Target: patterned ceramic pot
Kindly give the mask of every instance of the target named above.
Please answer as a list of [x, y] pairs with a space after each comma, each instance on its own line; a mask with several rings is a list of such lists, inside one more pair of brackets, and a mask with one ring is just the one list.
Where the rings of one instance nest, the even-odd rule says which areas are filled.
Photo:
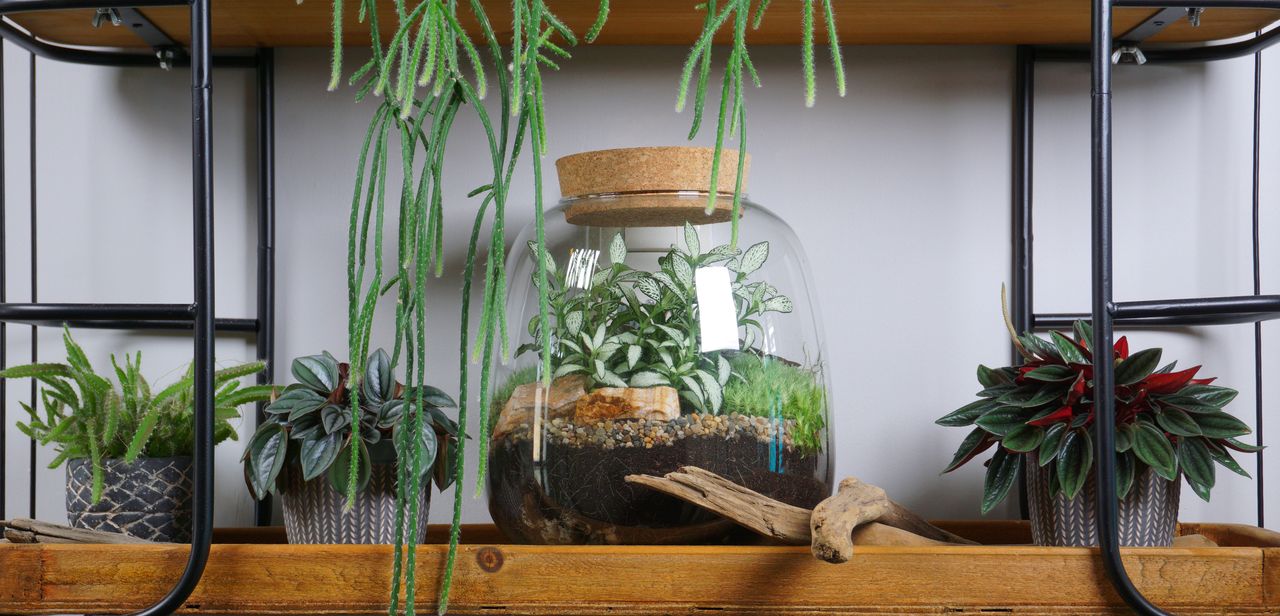
[[107, 459], [103, 461], [104, 487], [102, 497], [97, 503], [92, 503], [92, 462], [84, 458], [70, 460], [67, 465], [66, 508], [70, 525], [79, 528], [111, 532], [120, 532], [151, 541], [185, 543], [190, 541], [193, 482], [191, 457], [170, 457], [166, 458], [143, 458], [129, 464], [119, 459]]
[[[332, 488], [326, 476], [322, 476], [309, 481], [303, 481], [301, 472], [295, 468], [285, 468], [285, 489], [280, 493], [287, 538], [290, 544], [391, 544], [395, 542], [396, 468], [394, 464], [374, 462], [368, 487], [357, 495], [353, 508], [345, 509], [345, 496]], [[419, 497], [418, 536], [415, 543], [421, 543], [425, 539], [431, 485], [429, 477], [424, 479]]]
[[[1026, 466], [1026, 481], [1033, 539], [1035, 544], [1045, 546], [1099, 546], [1097, 530], [1096, 483], [1092, 473], [1076, 498], [1068, 500], [1061, 494], [1051, 498], [1049, 488], [1050, 468], [1031, 463]], [[1119, 504], [1119, 538], [1121, 546], [1163, 547], [1171, 545], [1176, 530], [1181, 481], [1169, 481], [1161, 477], [1148, 467], [1136, 474], [1131, 490]]]

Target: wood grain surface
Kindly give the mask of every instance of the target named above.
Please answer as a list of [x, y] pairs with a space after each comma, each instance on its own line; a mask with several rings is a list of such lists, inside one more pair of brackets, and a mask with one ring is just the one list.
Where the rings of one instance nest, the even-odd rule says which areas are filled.
[[[1069, 44], [1089, 41], [1089, 0], [839, 0], [836, 4], [840, 40], [850, 44]], [[331, 43], [330, 2], [317, 0], [219, 0], [213, 3], [212, 29], [216, 47], [324, 47]], [[614, 0], [609, 21], [596, 43], [610, 45], [690, 45], [702, 27], [702, 14], [694, 10], [695, 0]], [[12, 18], [20, 25], [46, 40], [65, 44], [142, 47], [146, 46], [124, 27], [91, 28], [92, 10], [14, 14]], [[1210, 9], [1204, 14], [1200, 28], [1194, 28], [1184, 19], [1165, 28], [1152, 42], [1182, 42], [1216, 40], [1249, 34], [1278, 19], [1275, 12], [1264, 10]], [[759, 30], [748, 32], [749, 44], [797, 44], [800, 39], [800, 0], [774, 0]], [[155, 8], [142, 10], [160, 29], [181, 42], [189, 41], [189, 23], [186, 8]], [[564, 22], [581, 34], [594, 19], [598, 0], [558, 0], [551, 5]], [[356, 23], [356, 1], [347, 0], [346, 43], [353, 45], [368, 45], [368, 24]], [[509, 1], [483, 0], [496, 31], [505, 39], [510, 30]], [[1114, 29], [1119, 36], [1156, 12], [1149, 9], [1116, 9]], [[384, 33], [389, 39], [394, 21], [392, 3], [385, 2], [379, 19]], [[458, 12], [473, 33], [476, 27], [467, 10]], [[825, 43], [825, 28], [818, 27], [815, 38]]]
[[[851, 561], [838, 566], [814, 560], [806, 547], [696, 546], [527, 546], [470, 544], [460, 549], [452, 604], [458, 614], [691, 614], [708, 612], [762, 614], [933, 614], [990, 611], [1017, 614], [1091, 614], [1126, 613], [1107, 583], [1096, 549], [1002, 546], [859, 547]], [[295, 546], [283, 544], [216, 544], [200, 586], [187, 604], [186, 612], [221, 614], [310, 614], [377, 613], [385, 610], [392, 552], [388, 546]], [[0, 545], [0, 614], [119, 613], [140, 608], [165, 592], [181, 571], [188, 549], [178, 546], [46, 545]], [[1221, 547], [1217, 548], [1150, 548], [1126, 550], [1124, 560], [1137, 586], [1157, 604], [1180, 614], [1280, 614], [1280, 548]], [[426, 544], [419, 549], [419, 600], [424, 612], [433, 599], [447, 548], [443, 544]], [[1203, 523], [1194, 528], [1204, 535], [1231, 536], [1233, 529]], [[1260, 539], [1274, 542], [1273, 532]]]

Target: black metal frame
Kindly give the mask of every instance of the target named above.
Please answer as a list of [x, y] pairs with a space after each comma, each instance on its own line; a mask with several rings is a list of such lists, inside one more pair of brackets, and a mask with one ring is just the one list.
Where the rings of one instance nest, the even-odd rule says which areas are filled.
[[[1019, 47], [1016, 56], [1012, 164], [1012, 321], [1021, 330], [1067, 327], [1076, 319], [1092, 319], [1094, 326], [1094, 356], [1110, 356], [1115, 327], [1164, 327], [1254, 323], [1255, 342], [1256, 431], [1259, 444], [1263, 443], [1261, 321], [1280, 318], [1280, 296], [1261, 294], [1259, 226], [1261, 51], [1280, 41], [1280, 28], [1241, 42], [1180, 49], [1142, 50], [1147, 63], [1203, 62], [1254, 55], [1253, 176], [1253, 296], [1125, 302], [1113, 301], [1112, 186], [1112, 126], [1111, 103], [1113, 34], [1112, 7], [1146, 7], [1160, 10], [1150, 20], [1168, 21], [1169, 9], [1210, 8], [1251, 8], [1280, 10], [1280, 0], [1092, 0], [1091, 43], [1089, 50]], [[1085, 61], [1091, 62], [1091, 177], [1092, 301], [1090, 314], [1036, 314], [1033, 309], [1032, 190], [1034, 75], [1036, 61]], [[1109, 580], [1122, 599], [1139, 614], [1165, 615], [1136, 589], [1125, 571], [1118, 542], [1118, 503], [1115, 493], [1114, 423], [1114, 366], [1107, 361], [1094, 367], [1098, 420], [1094, 423], [1098, 518], [1102, 560]], [[1265, 485], [1259, 456], [1256, 481], [1258, 526], [1265, 522]], [[1128, 47], [1157, 30], [1140, 27], [1119, 38]]]
[[[181, 608], [201, 578], [209, 554], [213, 527], [213, 384], [215, 331], [254, 333], [258, 358], [268, 364], [257, 382], [271, 383], [274, 364], [275, 280], [274, 242], [275, 204], [274, 159], [274, 56], [271, 49], [260, 50], [256, 55], [216, 56], [212, 55], [209, 0], [0, 0], [0, 37], [31, 53], [31, 260], [32, 304], [7, 303], [5, 294], [4, 191], [0, 188], [0, 369], [5, 365], [6, 323], [26, 323], [32, 326], [32, 359], [38, 351], [35, 327], [50, 325], [137, 330], [192, 329], [194, 345], [195, 407], [193, 522], [191, 550], [181, 578], [162, 599], [139, 613], [148, 616], [172, 613]], [[193, 253], [194, 289], [191, 304], [36, 304], [36, 185], [35, 60], [36, 56], [65, 62], [115, 67], [142, 66], [161, 67], [190, 66], [192, 95]], [[212, 123], [212, 69], [216, 67], [254, 68], [257, 79], [258, 220], [256, 317], [252, 319], [215, 319], [213, 222]], [[157, 51], [155, 55], [73, 48], [41, 41], [4, 20], [2, 16], [20, 11], [115, 8], [127, 26]], [[134, 8], [140, 6], [189, 6], [192, 45], [187, 53]], [[0, 187], [5, 182], [3, 163], [3, 49], [0, 45]], [[31, 451], [30, 507], [33, 518], [36, 498], [34, 442]], [[255, 504], [255, 517], [259, 524], [270, 523], [270, 501]], [[4, 454], [5, 407], [0, 403], [0, 460]], [[0, 496], [0, 518], [4, 518], [5, 501]], [[4, 399], [5, 383], [0, 379], [0, 402]], [[0, 494], [4, 494], [4, 476], [0, 472]], [[261, 419], [261, 404], [255, 417]]]

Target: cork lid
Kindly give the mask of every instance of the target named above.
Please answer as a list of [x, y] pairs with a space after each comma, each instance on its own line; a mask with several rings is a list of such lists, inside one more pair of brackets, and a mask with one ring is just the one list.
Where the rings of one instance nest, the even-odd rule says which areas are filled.
[[[556, 162], [562, 197], [569, 198], [612, 193], [697, 191], [707, 192], [710, 184], [713, 148], [670, 146], [628, 148], [594, 151], [575, 154], [560, 158]], [[720, 161], [720, 171], [715, 192], [733, 194], [739, 153], [735, 150], [722, 150]], [[749, 154], [744, 169], [744, 187], [746, 168], [750, 162]]]
[[[727, 198], [717, 198], [711, 213], [705, 212], [714, 148], [672, 146], [629, 148], [587, 152], [563, 157], [556, 161], [562, 196], [572, 200], [564, 209], [567, 222], [577, 225], [623, 227], [654, 227], [725, 222], [731, 218], [732, 200], [728, 198], [734, 191], [739, 153], [734, 150], [722, 150], [716, 192]], [[748, 154], [744, 168], [744, 186], [750, 159]]]

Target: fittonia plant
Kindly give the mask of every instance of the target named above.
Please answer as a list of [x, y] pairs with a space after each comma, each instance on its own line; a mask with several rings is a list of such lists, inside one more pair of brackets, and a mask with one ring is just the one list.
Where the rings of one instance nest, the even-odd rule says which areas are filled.
[[[372, 94], [377, 102], [359, 154], [349, 222], [348, 249], [348, 302], [350, 378], [352, 425], [359, 424], [361, 363], [368, 356], [375, 305], [382, 294], [394, 293], [396, 299], [393, 365], [404, 359], [407, 388], [417, 392], [426, 381], [426, 304], [428, 271], [442, 272], [444, 214], [442, 182], [446, 146], [454, 121], [464, 107], [478, 116], [490, 152], [491, 180], [468, 195], [478, 199], [464, 267], [461, 312], [458, 424], [466, 434], [468, 402], [469, 312], [477, 247], [488, 246], [483, 270], [482, 307], [475, 352], [482, 364], [480, 400], [488, 401], [488, 369], [498, 340], [506, 341], [505, 284], [505, 209], [514, 169], [527, 139], [533, 178], [537, 253], [545, 253], [542, 189], [542, 163], [547, 141], [542, 75], [543, 67], [555, 69], [579, 38], [540, 0], [513, 0], [510, 47], [503, 49], [481, 0], [467, 0], [461, 10], [455, 0], [394, 1], [395, 24], [380, 24], [376, 0], [359, 0], [356, 19], [369, 25], [371, 58], [347, 77], [360, 101]], [[678, 108], [683, 107], [694, 68], [698, 68], [691, 139], [698, 131], [705, 102], [714, 33], [730, 22], [734, 33], [721, 92], [716, 142], [717, 156], [727, 136], [739, 135], [738, 150], [744, 150], [744, 75], [759, 83], [745, 46], [747, 25], [758, 26], [769, 4], [768, 0], [711, 0], [699, 6], [706, 14], [703, 32], [694, 44], [682, 76]], [[392, 166], [392, 142], [398, 142], [403, 181], [400, 187], [396, 258], [385, 268], [383, 237], [387, 170]], [[396, 613], [402, 573], [406, 592], [406, 613], [414, 613], [414, 553], [397, 542], [391, 611]], [[539, 264], [541, 359], [547, 379], [551, 362], [549, 272]], [[343, 29], [349, 19], [342, 1], [335, 0], [332, 13], [334, 42], [329, 88], [335, 90], [343, 80]], [[813, 18], [816, 0], [803, 0], [802, 47], [807, 102], [813, 99]], [[458, 538], [462, 495], [459, 489], [454, 498], [454, 524], [438, 610], [445, 612]], [[821, 0], [841, 94], [844, 88], [831, 0]], [[485, 69], [492, 71], [500, 98], [500, 114], [491, 116], [482, 101], [489, 87]], [[608, 0], [601, 0], [596, 18], [583, 37], [590, 43], [603, 28], [609, 12]], [[475, 42], [462, 27], [459, 12], [469, 10], [480, 29]], [[355, 498], [357, 472], [348, 472], [347, 498]], [[417, 446], [403, 455], [421, 464], [424, 452]], [[424, 407], [424, 400], [405, 400], [416, 414]], [[455, 476], [462, 479], [464, 456], [458, 455]], [[358, 470], [359, 453], [350, 458], [350, 471]], [[484, 242], [480, 232], [488, 223], [490, 231]], [[479, 442], [487, 441], [483, 422]], [[735, 210], [740, 207], [740, 195], [735, 195]]]
[[[745, 333], [741, 348], [751, 350], [758, 334], [764, 330], [758, 318], [767, 312], [791, 312], [792, 301], [767, 282], [748, 280], [768, 260], [769, 242], [760, 242], [743, 251], [726, 244], [701, 252], [696, 228], [686, 222], [683, 247], [674, 247], [658, 260], [658, 271], [650, 272], [633, 269], [624, 263], [628, 251], [621, 232], [610, 241], [608, 266], [591, 269], [587, 285], [576, 284], [589, 275], [572, 266], [558, 270], [551, 256], [543, 252], [544, 267], [550, 274], [549, 305], [552, 318], [553, 378], [583, 373], [591, 384], [614, 387], [670, 386], [677, 390], [682, 399], [700, 412], [719, 413], [733, 372], [729, 359], [719, 352], [701, 352], [700, 317], [694, 274], [699, 268], [720, 265], [732, 272], [731, 288], [736, 300], [738, 325]], [[528, 323], [533, 340], [542, 340], [540, 316]], [[523, 345], [518, 352], [542, 350], [537, 342]]]

